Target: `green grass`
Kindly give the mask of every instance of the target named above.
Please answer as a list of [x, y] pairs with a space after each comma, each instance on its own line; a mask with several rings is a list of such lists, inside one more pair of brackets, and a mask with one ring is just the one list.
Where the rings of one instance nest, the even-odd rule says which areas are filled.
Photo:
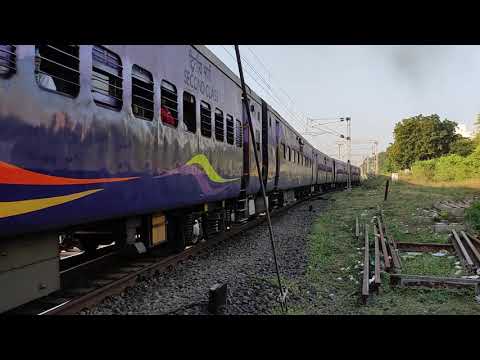
[[402, 273], [407, 274], [441, 276], [451, 277], [452, 276], [464, 275], [463, 273], [456, 275], [457, 270], [455, 267], [455, 262], [459, 260], [456, 258], [448, 258], [448, 256], [440, 257], [436, 257], [429, 253], [424, 253], [421, 255], [417, 255], [410, 258], [406, 258], [402, 257]]
[[[301, 304], [295, 304], [291, 311], [295, 314], [480, 314], [480, 305], [475, 302], [473, 290], [440, 290], [391, 288], [388, 283], [388, 274], [383, 278], [380, 296], [372, 296], [373, 301], [366, 306], [360, 305], [361, 269], [358, 263], [363, 261], [363, 251], [359, 250], [363, 245], [363, 239], [358, 243], [354, 237], [355, 217], [359, 217], [361, 223], [369, 222], [376, 212], [378, 205], [382, 205], [389, 232], [394, 235], [396, 241], [421, 242], [446, 242], [448, 234], [436, 234], [432, 232], [433, 219], [424, 216], [422, 209], [429, 209], [437, 201], [447, 199], [459, 199], [479, 193], [479, 189], [465, 188], [432, 187], [399, 182], [391, 184], [387, 202], [383, 202], [385, 178], [379, 177], [371, 180], [350, 192], [339, 192], [326, 195], [330, 200], [328, 209], [322, 213], [312, 227], [308, 245], [309, 262], [304, 281], [314, 288], [316, 295], [314, 301], [305, 301]], [[439, 276], [453, 276], [456, 270], [454, 264], [458, 260], [446, 257], [435, 257], [430, 254], [424, 254], [412, 259], [403, 260], [403, 273]]]
[[465, 218], [468, 225], [471, 229], [477, 232], [480, 232], [480, 202], [474, 202], [471, 207], [466, 210], [465, 214]]

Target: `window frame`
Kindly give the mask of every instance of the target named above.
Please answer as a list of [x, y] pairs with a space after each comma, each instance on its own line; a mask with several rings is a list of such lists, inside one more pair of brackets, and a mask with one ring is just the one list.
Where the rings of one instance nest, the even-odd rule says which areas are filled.
[[[34, 68], [35, 80], [39, 88], [46, 91], [68, 97], [74, 99], [78, 97], [80, 93], [80, 45], [72, 45], [71, 47], [76, 49], [77, 55], [73, 55], [64, 50], [48, 44], [45, 45], [35, 45]], [[40, 52], [48, 49], [57, 54], [63, 54], [74, 59], [77, 63], [76, 69], [47, 57], [41, 54]], [[53, 65], [75, 73], [76, 82], [65, 79], [63, 74], [56, 72], [48, 72], [41, 70], [41, 62]], [[72, 84], [76, 87], [76, 91], [72, 93], [60, 90], [58, 90], [58, 85], [54, 78], [61, 82]], [[48, 88], [41, 84], [39, 78], [41, 74], [50, 78], [56, 88], [52, 89]], [[37, 65], [37, 61], [39, 61], [40, 65]], [[57, 76], [62, 75], [63, 77]]]
[[[168, 80], [162, 79], [160, 86], [160, 118], [162, 125], [165, 125], [175, 129], [178, 128], [179, 121], [178, 96], [178, 91], [176, 86]], [[176, 112], [176, 117], [173, 117], [176, 121], [175, 125], [165, 122], [162, 116], [162, 109], [165, 107], [167, 111], [169, 111], [172, 116], [171, 112], [172, 110]], [[165, 96], [164, 95], [164, 91], [167, 93], [171, 93], [175, 95], [175, 99], [176, 109], [168, 106], [164, 106], [163, 101], [164, 98], [169, 101], [174, 101]], [[174, 91], [167, 88], [164, 84], [170, 85], [174, 90]]]
[[[214, 117], [214, 131], [213, 131], [215, 135], [214, 137], [217, 142], [225, 142], [225, 118], [224, 113], [221, 109], [217, 108], [215, 108]], [[221, 116], [221, 125], [222, 123], [221, 132], [221, 139], [218, 139], [217, 134], [218, 134], [217, 129], [217, 124], [219, 121], [218, 122], [217, 116]]]
[[[188, 133], [196, 134], [197, 128], [197, 114], [196, 109], [197, 111], [197, 106], [196, 99], [194, 95], [186, 91], [183, 91], [182, 102], [182, 121], [185, 127], [185, 131], [190, 132]], [[189, 130], [187, 125], [185, 122], [185, 96], [186, 94], [192, 98], [193, 99], [194, 117], [194, 124], [195, 126], [194, 131]]]
[[240, 148], [244, 147], [243, 146], [243, 126], [242, 121], [237, 118], [235, 118], [235, 135], [236, 133], [235, 140], [235, 145]]
[[[136, 118], [152, 122], [155, 116], [155, 84], [153, 76], [151, 72], [144, 68], [136, 64], [132, 64], [131, 77], [131, 104], [132, 112]], [[148, 77], [151, 83], [151, 90], [139, 85], [134, 85], [135, 72], [142, 73]], [[142, 96], [138, 95], [134, 95], [134, 90], [135, 86], [151, 93], [151, 99], [148, 99]], [[134, 100], [135, 96], [152, 103], [151, 104], [151, 110], [140, 105], [134, 104]], [[151, 118], [137, 114], [135, 113], [134, 106], [141, 108], [145, 113], [145, 110], [151, 112]], [[144, 83], [143, 86], [146, 82], [138, 77], [137, 76], [136, 80]], [[135, 70], [137, 67], [137, 71]]]
[[[232, 145], [236, 144], [235, 143], [235, 133], [234, 120], [233, 116], [227, 113], [225, 118], [226, 132], [226, 140], [227, 144]], [[231, 123], [231, 130], [230, 134], [231, 138], [231, 142], [229, 142], [229, 120]]]
[[[106, 97], [117, 100], [119, 104], [115, 106], [95, 98], [92, 94], [95, 105], [119, 112], [123, 109], [124, 101], [123, 97], [124, 93], [123, 88], [123, 68], [122, 61], [119, 55], [103, 46], [94, 45], [92, 48], [92, 62], [91, 93], [93, 94], [97, 93]], [[94, 79], [95, 73], [99, 73], [104, 76], [108, 76], [108, 89], [109, 93], [108, 95], [98, 91], [100, 88], [95, 88], [92, 81], [96, 80], [102, 83], [102, 80]], [[105, 57], [105, 62], [96, 62], [102, 66], [95, 66], [95, 49], [104, 51]], [[118, 63], [113, 66], [109, 66], [108, 55], [112, 58], [118, 60]], [[120, 94], [110, 95], [110, 87], [112, 87], [119, 90]], [[111, 70], [115, 68], [120, 75], [117, 75], [112, 72], [107, 71], [103, 68], [109, 68]], [[111, 84], [112, 77], [118, 79], [120, 83], [115, 85]], [[110, 75], [105, 75], [106, 72]], [[96, 67], [99, 70], [95, 70]]]
[[[210, 104], [203, 100], [201, 100], [200, 105], [200, 130], [201, 134], [203, 137], [211, 139], [212, 137], [212, 108]], [[202, 116], [204, 116], [202, 113], [202, 109], [207, 109], [208, 107], [209, 115], [209, 136], [205, 135], [204, 132], [203, 122], [204, 123]], [[204, 104], [208, 106], [207, 107], [203, 107]]]
[[[2, 62], [5, 62], [1, 66], [8, 70], [4, 72], [0, 72], [0, 77], [5, 79], [9, 78], [14, 75], [17, 71], [17, 53], [15, 45], [7, 44], [0, 44], [0, 58]], [[5, 57], [4, 54], [8, 54]]]

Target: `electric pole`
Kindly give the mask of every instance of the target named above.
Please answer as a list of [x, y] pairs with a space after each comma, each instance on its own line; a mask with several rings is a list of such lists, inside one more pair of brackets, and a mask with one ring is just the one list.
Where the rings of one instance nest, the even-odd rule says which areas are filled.
[[347, 129], [347, 154], [348, 160], [347, 158], [348, 174], [348, 183], [347, 187], [350, 192], [351, 188], [351, 119], [350, 117], [346, 117]]

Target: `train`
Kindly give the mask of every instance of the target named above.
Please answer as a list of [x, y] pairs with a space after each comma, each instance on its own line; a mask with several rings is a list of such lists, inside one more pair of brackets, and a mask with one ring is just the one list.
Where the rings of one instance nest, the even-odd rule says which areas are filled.
[[[317, 149], [299, 133], [268, 103], [247, 86], [249, 107], [243, 106], [240, 79], [205, 46], [194, 45], [0, 45], [0, 254], [0, 313], [60, 289], [59, 248], [63, 242], [76, 242], [87, 252], [93, 252], [101, 245], [114, 241], [117, 247], [142, 253], [155, 249], [176, 252], [247, 221], [266, 211], [259, 182], [264, 184], [269, 208], [279, 207], [329, 189], [345, 187], [350, 172], [352, 185], [360, 183], [360, 168], [328, 156]], [[247, 111], [251, 113], [255, 144], [249, 134]], [[254, 146], [258, 151], [261, 170], [259, 177], [254, 158]]]

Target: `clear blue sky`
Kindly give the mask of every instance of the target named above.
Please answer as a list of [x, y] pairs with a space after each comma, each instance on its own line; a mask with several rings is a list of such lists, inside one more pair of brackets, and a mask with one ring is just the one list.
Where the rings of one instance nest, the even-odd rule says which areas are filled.
[[[350, 116], [352, 120], [352, 141], [378, 140], [380, 149], [384, 150], [393, 139], [392, 134], [395, 123], [411, 115], [436, 113], [441, 117], [463, 124], [472, 129], [476, 114], [480, 112], [480, 46], [285, 46], [254, 46], [242, 45], [240, 49], [242, 56], [258, 73], [245, 64], [246, 80], [250, 87], [262, 96], [275, 108], [301, 133], [305, 130], [305, 117], [333, 117]], [[330, 134], [306, 138], [327, 154], [338, 154], [337, 139]], [[235, 55], [233, 46], [208, 45], [209, 49], [238, 75], [237, 66], [231, 55]], [[354, 164], [370, 152], [371, 145], [354, 145], [352, 147]], [[346, 129], [338, 125], [328, 125], [332, 129], [343, 133]], [[254, 74], [259, 84], [248, 74]], [[268, 85], [259, 79], [261, 75]], [[266, 90], [269, 85], [274, 92]]]

